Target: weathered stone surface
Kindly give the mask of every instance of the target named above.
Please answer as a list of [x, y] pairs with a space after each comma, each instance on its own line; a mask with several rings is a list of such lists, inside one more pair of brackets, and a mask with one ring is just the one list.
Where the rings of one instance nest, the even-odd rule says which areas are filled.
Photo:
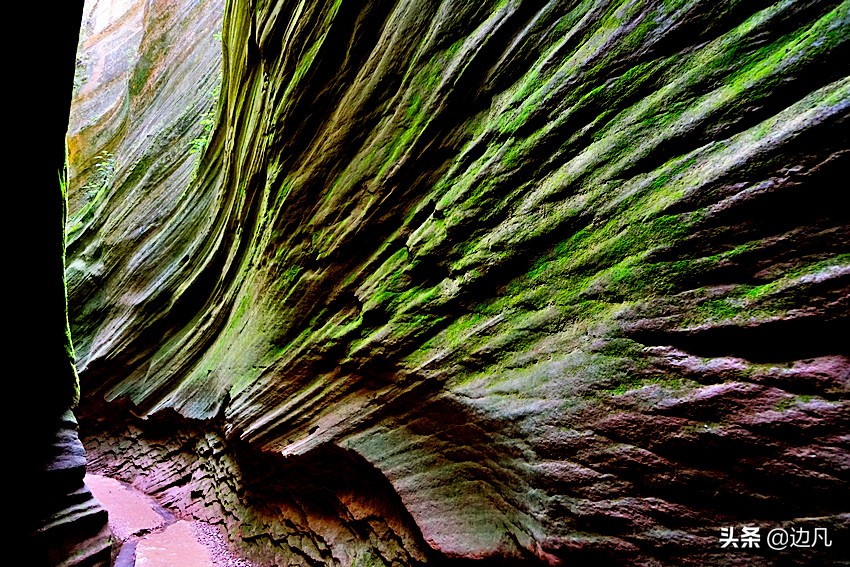
[[87, 448], [91, 457], [90, 468], [131, 483], [137, 488], [155, 496], [179, 515], [195, 517], [224, 527], [242, 551], [264, 565], [294, 564], [309, 565], [394, 564], [411, 565], [425, 562], [430, 551], [409, 515], [386, 479], [362, 458], [350, 452], [330, 448], [297, 458], [287, 460], [259, 453], [245, 446], [231, 446], [218, 431], [183, 422], [176, 432], [173, 420], [160, 417], [141, 431], [136, 424], [121, 430], [91, 430]]
[[[782, 553], [788, 563], [838, 562], [847, 555], [848, 421], [850, 378], [850, 218], [840, 203], [850, 158], [848, 145], [850, 2], [660, 2], [293, 2], [231, 0], [223, 10], [223, 73], [213, 129], [204, 133], [218, 66], [215, 3], [147, 2], [127, 9], [124, 20], [140, 22], [88, 40], [91, 70], [112, 45], [138, 45], [129, 67], [111, 69], [103, 92], [92, 73], [82, 85], [72, 161], [78, 176], [67, 273], [86, 417], [150, 416], [194, 428], [190, 442], [143, 421], [128, 447], [92, 422], [96, 453], [125, 462], [111, 466], [127, 478], [140, 474], [132, 455], [144, 454], [158, 472], [143, 475], [145, 487], [176, 505], [229, 518], [236, 540], [259, 542], [304, 564], [357, 561], [350, 549], [406, 564], [438, 557], [558, 564], [589, 560], [678, 565], [773, 564], [779, 556], [767, 549], [728, 551], [718, 544], [722, 526], [827, 526], [836, 545]], [[261, 509], [237, 489], [199, 503], [190, 488], [245, 483], [264, 466], [288, 474], [258, 477], [251, 490], [279, 494], [274, 510]], [[388, 480], [372, 501], [363, 490], [339, 493], [338, 476], [317, 474], [330, 461]], [[114, 156], [114, 169], [87, 203], [80, 192], [105, 150]], [[404, 509], [363, 533], [351, 527], [397, 496]], [[216, 451], [192, 449], [207, 430], [226, 448], [226, 471], [210, 472]], [[397, 556], [383, 550], [385, 529], [413, 543]], [[292, 496], [307, 479], [317, 483], [309, 496]]]
[[[23, 524], [24, 539], [11, 538], [13, 544], [22, 546], [18, 558], [29, 565], [60, 567], [100, 567], [109, 565], [112, 552], [112, 534], [107, 523], [107, 512], [93, 496], [83, 480], [86, 464], [85, 452], [77, 433], [77, 422], [69, 410], [62, 418], [53, 423], [48, 437], [30, 439], [30, 445], [22, 448], [24, 476], [11, 489], [21, 493], [12, 499], [22, 507], [12, 507], [21, 514], [15, 521]], [[11, 475], [14, 481], [20, 478], [16, 475]]]
[[[71, 0], [49, 6], [49, 16], [25, 33], [12, 36], [7, 76], [14, 84], [6, 98], [14, 124], [12, 135], [4, 146], [6, 163], [11, 164], [7, 208], [12, 218], [7, 235], [15, 239], [4, 251], [4, 278], [5, 311], [9, 325], [3, 337], [11, 365], [5, 372], [3, 417], [4, 542], [3, 563], [39, 567], [101, 567], [109, 564], [111, 542], [104, 511], [84, 485], [85, 456], [72, 410], [79, 395], [68, 325], [64, 269], [65, 166], [64, 140], [71, 102], [74, 59], [83, 0]], [[32, 21], [29, 6], [13, 22]]]

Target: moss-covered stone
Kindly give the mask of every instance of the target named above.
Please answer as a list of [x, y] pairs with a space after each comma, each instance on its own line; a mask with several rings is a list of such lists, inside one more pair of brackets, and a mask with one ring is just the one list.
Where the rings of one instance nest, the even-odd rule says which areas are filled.
[[[78, 131], [72, 132], [72, 156], [77, 192], [98, 151], [113, 151], [118, 165], [114, 186], [82, 222], [68, 258], [72, 317], [89, 413], [126, 397], [138, 414], [178, 413], [197, 421], [216, 420], [229, 438], [293, 459], [334, 445], [355, 451], [387, 477], [429, 545], [443, 557], [496, 558], [517, 562], [624, 561], [720, 565], [730, 557], [715, 545], [720, 526], [820, 517], [834, 523], [845, 511], [827, 494], [846, 489], [846, 476], [831, 452], [846, 432], [848, 317], [848, 216], [840, 204], [847, 164], [849, 2], [586, 1], [582, 2], [259, 2], [229, 1], [222, 15], [189, 6], [146, 14], [135, 70], [119, 75], [145, 77], [120, 103], [85, 104], [97, 82], [88, 77], [80, 90]], [[215, 124], [210, 126], [208, 91], [221, 81]], [[795, 556], [794, 561], [821, 561], [833, 550], [820, 549]], [[812, 461], [787, 456], [801, 447], [812, 449]], [[275, 537], [297, 538], [290, 526], [278, 525]], [[205, 29], [178, 44], [179, 29]], [[791, 433], [794, 415], [803, 420], [805, 433]], [[796, 395], [814, 396], [809, 403], [788, 405]], [[365, 549], [343, 561], [368, 561]], [[305, 542], [305, 557], [324, 553]], [[793, 495], [782, 487], [786, 478], [795, 478]], [[187, 151], [200, 138], [204, 152]]]

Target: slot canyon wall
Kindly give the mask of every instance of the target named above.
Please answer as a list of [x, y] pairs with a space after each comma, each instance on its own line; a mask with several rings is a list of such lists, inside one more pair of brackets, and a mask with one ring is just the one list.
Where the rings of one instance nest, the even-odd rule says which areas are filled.
[[[70, 316], [82, 392], [79, 416], [92, 467], [136, 484], [182, 512], [222, 524], [235, 544], [266, 565], [410, 565], [446, 563], [709, 565], [837, 564], [850, 555], [850, 411], [850, 210], [840, 204], [850, 169], [850, 1], [620, 0], [482, 1], [88, 0], [84, 15], [68, 144], [70, 172], [67, 269]], [[785, 550], [720, 548], [721, 528], [826, 528], [833, 544]]]
[[84, 484], [86, 461], [74, 412], [80, 392], [68, 326], [63, 247], [63, 224], [65, 220], [65, 140], [71, 104], [75, 56], [84, 1], [71, 0], [52, 6], [50, 17], [38, 22], [36, 34], [31, 26], [25, 37], [14, 36], [8, 43], [26, 52], [26, 56], [10, 55], [7, 78], [16, 83], [6, 98], [12, 117], [12, 138], [6, 145], [8, 163], [13, 164], [7, 208], [15, 213], [6, 234], [15, 234], [15, 245], [5, 248], [4, 287], [8, 295], [5, 304], [11, 330], [5, 334], [12, 364], [6, 380], [8, 409], [4, 414], [4, 482], [8, 483], [4, 527], [4, 563], [37, 567], [108, 567], [113, 537], [107, 524], [107, 513]]

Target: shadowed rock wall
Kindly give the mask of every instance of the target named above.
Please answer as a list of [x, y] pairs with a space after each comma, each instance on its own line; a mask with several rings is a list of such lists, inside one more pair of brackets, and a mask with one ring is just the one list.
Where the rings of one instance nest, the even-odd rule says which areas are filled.
[[[83, 482], [86, 460], [73, 412], [79, 396], [77, 376], [74, 369], [74, 354], [68, 326], [64, 265], [65, 176], [65, 137], [71, 103], [74, 57], [83, 2], [74, 0], [53, 5], [48, 16], [22, 37], [11, 35], [7, 75], [16, 85], [5, 98], [14, 125], [5, 152], [11, 176], [7, 181], [7, 210], [14, 213], [7, 234], [15, 239], [4, 250], [4, 309], [9, 326], [5, 334], [9, 365], [4, 381], [4, 481], [6, 485], [3, 563], [39, 567], [108, 567], [112, 542], [105, 509], [97, 502]], [[32, 21], [36, 11], [26, 8], [23, 21]]]
[[102, 430], [91, 424], [87, 444], [91, 469], [132, 483], [181, 515], [199, 518], [222, 528], [241, 551], [260, 565], [420, 565], [435, 557], [385, 477], [356, 453], [328, 445], [307, 455], [287, 459], [253, 450], [240, 442], [225, 439], [218, 427], [176, 421], [170, 415], [159, 415], [144, 423], [134, 420], [120, 427], [109, 421]]
[[[111, 104], [90, 75], [79, 92], [103, 101], [78, 107], [77, 180], [68, 277], [86, 415], [176, 416], [287, 463], [345, 454], [383, 474], [427, 545], [439, 556], [563, 564], [575, 558], [669, 564], [770, 564], [778, 558], [768, 549], [729, 552], [718, 545], [721, 526], [827, 526], [835, 542], [848, 539], [848, 391], [850, 387], [850, 212], [839, 204], [848, 166], [850, 2], [818, 1], [372, 2], [228, 2], [218, 37], [214, 3], [139, 2], [141, 32], [113, 32], [139, 47]], [[845, 554], [840, 544], [781, 555], [792, 562], [830, 561]], [[104, 151], [115, 157], [112, 177], [97, 175]], [[412, 552], [402, 563], [428, 559]]]

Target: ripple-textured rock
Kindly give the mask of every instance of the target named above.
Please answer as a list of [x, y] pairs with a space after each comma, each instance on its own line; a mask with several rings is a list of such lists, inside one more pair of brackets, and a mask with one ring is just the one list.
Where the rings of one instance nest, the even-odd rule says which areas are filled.
[[[76, 222], [69, 250], [69, 292], [87, 415], [173, 415], [218, 429], [225, 438], [296, 463], [349, 452], [385, 476], [429, 547], [444, 557], [558, 563], [589, 558], [701, 565], [729, 562], [717, 539], [724, 525], [790, 525], [805, 518], [841, 539], [847, 528], [848, 433], [850, 267], [848, 210], [840, 205], [848, 159], [850, 2], [619, 1], [573, 2], [230, 2], [225, 6], [222, 26], [223, 72], [213, 128], [204, 93], [216, 80], [211, 12], [192, 3], [146, 2], [137, 62], [132, 63], [123, 104], [143, 118], [128, 121], [81, 110], [80, 123], [103, 121], [86, 139], [109, 138], [88, 155], [114, 155], [117, 173]], [[173, 20], [195, 33], [197, 50], [165, 48]], [[787, 559], [804, 563], [841, 557], [838, 547], [803, 550]], [[751, 564], [769, 564], [774, 558], [763, 548], [745, 556]], [[291, 527], [268, 539], [278, 542], [299, 532]]]

